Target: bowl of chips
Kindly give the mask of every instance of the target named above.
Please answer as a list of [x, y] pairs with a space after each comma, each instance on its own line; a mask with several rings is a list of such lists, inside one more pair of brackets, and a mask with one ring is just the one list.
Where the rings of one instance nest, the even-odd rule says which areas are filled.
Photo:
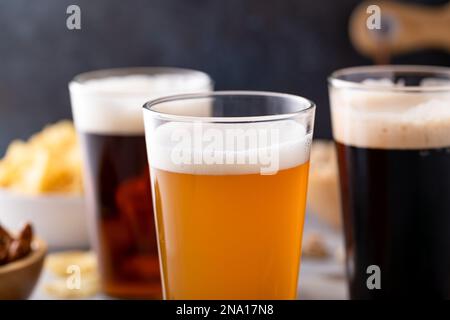
[[4, 157], [0, 161], [0, 221], [6, 228], [13, 229], [25, 221], [30, 221], [34, 226], [36, 231], [51, 249], [88, 247], [88, 239], [86, 223], [85, 202], [83, 196], [81, 158], [75, 129], [70, 121], [62, 121], [46, 127], [40, 132], [34, 135], [27, 141], [13, 141], [9, 146]]

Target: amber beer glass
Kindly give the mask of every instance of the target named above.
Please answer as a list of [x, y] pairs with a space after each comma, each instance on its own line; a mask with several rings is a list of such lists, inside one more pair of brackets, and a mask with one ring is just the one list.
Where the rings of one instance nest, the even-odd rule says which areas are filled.
[[[172, 96], [147, 103], [144, 107], [144, 119], [152, 182], [153, 199], [156, 217], [164, 293], [166, 299], [296, 299], [309, 164], [309, 154], [313, 128], [314, 104], [304, 98], [285, 94], [258, 92], [218, 92], [213, 94]], [[181, 116], [179, 110], [190, 111]]]
[[379, 66], [351, 68], [335, 72], [329, 79], [333, 133], [336, 142], [339, 166], [343, 219], [344, 223], [350, 298], [355, 299], [435, 298], [450, 299], [450, 68], [419, 66]]
[[170, 68], [132, 68], [95, 71], [79, 75], [69, 84], [74, 119], [81, 143], [84, 162], [84, 181], [91, 237], [98, 256], [103, 291], [108, 295], [125, 298], [161, 298], [161, 285], [155, 227], [151, 199], [148, 164], [145, 143], [142, 115], [142, 104], [152, 98], [174, 93], [210, 91], [211, 82], [209, 77], [201, 72]]

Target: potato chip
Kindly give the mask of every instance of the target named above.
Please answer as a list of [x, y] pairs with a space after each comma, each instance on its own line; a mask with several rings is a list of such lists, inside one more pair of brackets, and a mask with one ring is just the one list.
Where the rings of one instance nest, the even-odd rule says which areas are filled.
[[99, 280], [97, 276], [82, 276], [81, 279], [79, 288], [74, 286], [68, 278], [62, 278], [56, 279], [44, 285], [44, 289], [47, 294], [60, 299], [81, 299], [90, 297], [96, 295], [99, 291]]
[[27, 142], [19, 141], [13, 141], [8, 148], [5, 156], [0, 162], [0, 187], [11, 189], [15, 191], [30, 194], [57, 193], [69, 193], [78, 194], [82, 193], [82, 169], [80, 152], [74, 125], [69, 121], [62, 121], [46, 127], [40, 132], [32, 136]]
[[[99, 278], [97, 268], [96, 255], [90, 251], [67, 251], [50, 254], [45, 261], [45, 268], [58, 277], [58, 278], [44, 285], [46, 293], [57, 298], [66, 299], [78, 299], [90, 297], [98, 293], [99, 289]], [[78, 274], [73, 272], [70, 267], [75, 265], [78, 269]], [[79, 275], [80, 279], [73, 279]]]
[[303, 242], [302, 252], [302, 256], [306, 257], [323, 259], [329, 256], [329, 252], [324, 238], [321, 234], [315, 232], [311, 232], [307, 234]]
[[53, 273], [58, 276], [63, 277], [67, 276], [67, 268], [71, 265], [75, 265], [79, 267], [82, 275], [97, 274], [97, 264], [96, 257], [94, 253], [90, 251], [67, 251], [65, 252], [61, 252], [48, 255], [45, 261], [45, 267]]

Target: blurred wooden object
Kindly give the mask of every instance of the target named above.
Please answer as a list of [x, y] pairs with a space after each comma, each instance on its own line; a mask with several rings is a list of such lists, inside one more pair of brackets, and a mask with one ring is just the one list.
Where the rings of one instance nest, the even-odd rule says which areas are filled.
[[[450, 52], [450, 3], [442, 6], [427, 6], [421, 5], [400, 3], [391, 1], [365, 1], [354, 10], [350, 18], [349, 32], [351, 40], [354, 46], [360, 53], [373, 59], [379, 64], [388, 63], [390, 56], [428, 48], [443, 49]], [[368, 29], [366, 22], [372, 14], [367, 12], [369, 6], [376, 5], [380, 7], [381, 11], [381, 29]]]

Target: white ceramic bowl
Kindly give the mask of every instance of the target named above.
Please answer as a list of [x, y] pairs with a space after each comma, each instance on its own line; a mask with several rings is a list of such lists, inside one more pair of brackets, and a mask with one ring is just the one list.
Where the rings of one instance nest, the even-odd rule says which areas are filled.
[[23, 223], [27, 222], [31, 222], [33, 226], [35, 234], [45, 241], [50, 249], [88, 248], [89, 244], [86, 220], [86, 214], [84, 198], [80, 196], [52, 195], [41, 195], [37, 196], [14, 193], [4, 189], [0, 191], [0, 224], [13, 232], [20, 229]]

